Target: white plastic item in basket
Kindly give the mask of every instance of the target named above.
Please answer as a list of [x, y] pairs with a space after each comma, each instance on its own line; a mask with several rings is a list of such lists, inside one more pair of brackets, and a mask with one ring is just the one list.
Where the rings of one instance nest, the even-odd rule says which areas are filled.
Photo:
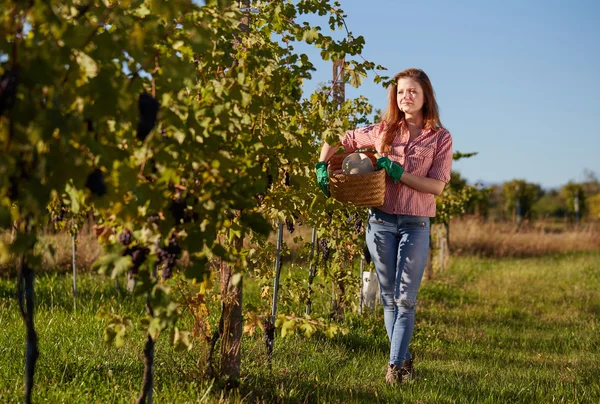
[[345, 157], [342, 163], [342, 173], [347, 175], [350, 174], [364, 174], [369, 173], [374, 171], [373, 164], [371, 160], [366, 154], [362, 153], [354, 153]]

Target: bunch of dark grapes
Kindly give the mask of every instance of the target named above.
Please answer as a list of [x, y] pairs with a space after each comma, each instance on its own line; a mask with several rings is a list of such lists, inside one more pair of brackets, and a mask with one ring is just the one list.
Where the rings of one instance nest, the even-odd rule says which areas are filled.
[[161, 247], [160, 241], [157, 250], [157, 254], [158, 258], [157, 265], [162, 268], [162, 277], [166, 280], [170, 278], [178, 258], [181, 252], [181, 249], [177, 242], [176, 238], [172, 235], [166, 247]]
[[354, 212], [354, 213], [348, 216], [345, 222], [349, 225], [353, 225], [355, 233], [359, 234], [360, 233], [362, 232], [363, 226], [363, 222], [358, 213]]
[[284, 176], [284, 183], [286, 187], [289, 187], [290, 185], [290, 175], [288, 170], [286, 168]]
[[273, 178], [271, 174], [269, 172], [267, 175], [267, 189], [270, 189], [272, 185], [273, 181]]
[[102, 196], [107, 193], [107, 189], [102, 171], [96, 167], [93, 172], [88, 175], [85, 186], [94, 194], [98, 196]]
[[354, 213], [352, 214], [347, 216], [346, 223], [349, 224], [350, 224], [354, 222], [357, 215], [358, 214]]
[[144, 141], [155, 125], [159, 106], [158, 101], [153, 97], [147, 93], [143, 93], [139, 95], [138, 104], [140, 118], [137, 129], [137, 137], [140, 141]]
[[129, 271], [130, 274], [136, 275], [139, 271], [139, 269], [147, 257], [150, 252], [149, 248], [140, 248], [136, 246], [134, 247], [126, 249], [123, 254], [124, 256], [127, 255], [131, 256], [132, 260], [132, 266]]
[[363, 223], [362, 219], [359, 218], [361, 217], [357, 217], [354, 224], [354, 232], [358, 234], [362, 232], [363, 228]]
[[118, 239], [120, 243], [127, 247], [122, 254], [124, 256], [130, 256], [132, 259], [132, 265], [129, 271], [129, 275], [136, 275], [139, 271], [139, 269], [143, 263], [146, 259], [150, 252], [149, 248], [142, 248], [137, 245], [129, 246], [135, 241], [133, 235], [132, 231], [128, 229], [125, 229], [119, 234]]
[[147, 223], [151, 224], [156, 223], [160, 221], [160, 216], [157, 214], [151, 214], [153, 215], [149, 215], [146, 219]]
[[327, 261], [330, 255], [331, 251], [329, 247], [327, 239], [323, 238], [322, 237], [319, 241], [319, 245], [322, 252], [322, 261], [325, 262]]
[[287, 218], [286, 218], [285, 222], [287, 230], [288, 230], [291, 235], [295, 230], [294, 223], [294, 222]]
[[133, 242], [133, 235], [131, 231], [132, 230], [126, 229], [119, 234], [118, 239], [123, 245], [128, 246]]
[[54, 224], [61, 222], [65, 219], [65, 216], [68, 211], [66, 207], [66, 206], [61, 203], [60, 205], [60, 209], [52, 215], [51, 221]]
[[274, 345], [274, 340], [275, 328], [274, 324], [269, 320], [271, 319], [265, 319], [263, 323], [264, 327], [264, 339], [266, 346], [268, 354], [271, 355], [273, 351]]
[[14, 104], [19, 77], [18, 70], [15, 68], [7, 71], [0, 77], [0, 116], [7, 110], [11, 109]]

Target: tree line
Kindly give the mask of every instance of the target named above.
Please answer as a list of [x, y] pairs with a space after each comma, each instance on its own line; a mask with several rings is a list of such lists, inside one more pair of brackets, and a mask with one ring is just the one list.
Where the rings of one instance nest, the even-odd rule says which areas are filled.
[[[594, 172], [586, 169], [584, 173], [584, 180], [580, 182], [570, 182], [559, 188], [545, 189], [538, 184], [529, 182], [524, 179], [515, 179], [506, 182], [485, 187], [476, 185], [478, 192], [473, 193], [466, 204], [465, 212], [488, 220], [501, 221], [515, 221], [524, 219], [535, 220], [553, 220], [573, 222], [583, 220], [600, 220], [600, 182]], [[450, 183], [451, 188], [458, 190], [467, 185], [468, 181], [457, 172], [453, 172]]]

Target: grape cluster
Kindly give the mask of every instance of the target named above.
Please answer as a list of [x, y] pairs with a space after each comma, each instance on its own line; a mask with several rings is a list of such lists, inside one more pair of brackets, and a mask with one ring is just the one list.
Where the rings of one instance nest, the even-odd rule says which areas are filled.
[[363, 228], [363, 223], [362, 219], [358, 218], [357, 218], [354, 224], [354, 232], [358, 234], [362, 232]]
[[356, 213], [349, 215], [348, 216], [346, 219], [346, 223], [348, 224], [352, 223], [355, 219]]
[[349, 226], [351, 223], [354, 227], [354, 231], [358, 234], [362, 232], [363, 228], [363, 222], [359, 214], [355, 212], [347, 217], [346, 222]]
[[286, 168], [284, 176], [284, 183], [286, 187], [289, 187], [291, 183], [289, 171]]
[[97, 168], [88, 175], [85, 186], [94, 194], [98, 196], [102, 196], [107, 193], [107, 188], [105, 183], [103, 174], [100, 169]]
[[295, 230], [294, 223], [294, 222], [287, 218], [286, 218], [285, 222], [287, 230], [288, 230], [291, 235]]
[[0, 77], [0, 116], [7, 110], [11, 109], [14, 104], [18, 82], [19, 80], [19, 74], [17, 68], [12, 69], [7, 71]]
[[173, 236], [171, 236], [166, 247], [161, 246], [160, 240], [157, 249], [157, 254], [158, 258], [157, 265], [158, 267], [162, 268], [162, 276], [165, 280], [170, 278], [178, 258], [181, 252], [181, 249], [177, 242], [177, 239]]
[[159, 106], [158, 101], [153, 97], [147, 93], [141, 93], [138, 100], [138, 105], [140, 117], [137, 129], [137, 137], [140, 141], [144, 141], [155, 125]]
[[66, 206], [62, 203], [61, 202], [59, 210], [58, 208], [55, 212], [54, 211], [51, 217], [51, 222], [54, 224], [61, 222], [65, 219], [65, 215], [69, 212]]
[[264, 329], [264, 339], [266, 346], [268, 354], [271, 355], [273, 351], [274, 346], [275, 328], [274, 324], [269, 320], [271, 319], [266, 319], [263, 321]]
[[129, 271], [129, 275], [136, 275], [139, 271], [139, 269], [146, 259], [150, 252], [149, 248], [143, 248], [137, 245], [130, 246], [135, 242], [132, 231], [128, 229], [125, 229], [119, 234], [118, 239], [120, 243], [127, 247], [122, 254], [124, 256], [130, 256], [132, 259], [132, 265]]
[[143, 263], [146, 259], [150, 252], [149, 248], [141, 248], [135, 245], [134, 247], [126, 249], [123, 254], [124, 256], [127, 255], [131, 256], [132, 260], [132, 266], [129, 271], [130, 274], [136, 275], [139, 271], [139, 269]]
[[322, 239], [319, 239], [319, 246], [322, 252], [322, 262], [326, 262], [329, 258], [331, 251], [329, 247], [328, 240], [324, 238], [320, 238]]
[[118, 239], [123, 245], [128, 246], [133, 242], [133, 235], [131, 231], [132, 230], [126, 229], [119, 234]]
[[149, 215], [146, 219], [147, 223], [151, 224], [156, 223], [160, 221], [160, 215], [156, 214], [151, 214], [153, 215]]

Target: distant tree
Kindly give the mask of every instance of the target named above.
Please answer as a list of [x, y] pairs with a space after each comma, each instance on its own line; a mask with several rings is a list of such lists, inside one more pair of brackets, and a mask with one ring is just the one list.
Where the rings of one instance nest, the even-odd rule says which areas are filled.
[[452, 171], [451, 173], [451, 177], [448, 186], [453, 190], [458, 190], [466, 186], [467, 185], [467, 181], [466, 179], [462, 177], [460, 173], [456, 171]]
[[542, 187], [538, 184], [529, 183], [521, 179], [516, 179], [503, 184], [503, 193], [505, 200], [505, 210], [509, 215], [514, 217], [518, 214], [517, 210], [520, 209], [520, 213], [522, 217], [530, 217], [532, 208], [534, 204], [543, 194]]
[[577, 215], [581, 217], [585, 216], [587, 212], [586, 193], [582, 184], [574, 183], [575, 182], [570, 182], [561, 188], [561, 196], [564, 198], [568, 215], [573, 218]]
[[587, 203], [589, 216], [591, 219], [598, 220], [600, 219], [600, 193], [599, 193], [592, 196], [587, 199]]
[[542, 197], [535, 202], [532, 207], [532, 217], [547, 219], [550, 218], [562, 218], [566, 216], [567, 212], [565, 201], [561, 196], [559, 190], [552, 189], [544, 193]]
[[596, 173], [592, 170], [586, 168], [584, 171], [584, 180], [582, 184], [581, 184], [585, 193], [589, 197], [600, 193], [600, 182]]
[[599, 180], [597, 175], [593, 170], [586, 168], [584, 170], [584, 175], [585, 181], [583, 182], [594, 182], [599, 183]]
[[[487, 219], [489, 211], [489, 200], [492, 188], [488, 187], [484, 187], [479, 184], [474, 184], [471, 188], [467, 202], [466, 200], [464, 210], [466, 214], [475, 215], [486, 218]], [[459, 172], [452, 171], [449, 186], [453, 192], [457, 192], [466, 187], [468, 183], [467, 179], [463, 178]]]
[[510, 217], [506, 213], [504, 208], [505, 204], [505, 199], [503, 191], [503, 184], [495, 184], [490, 187], [490, 193], [488, 199], [488, 219], [495, 221], [502, 220], [506, 220]]

